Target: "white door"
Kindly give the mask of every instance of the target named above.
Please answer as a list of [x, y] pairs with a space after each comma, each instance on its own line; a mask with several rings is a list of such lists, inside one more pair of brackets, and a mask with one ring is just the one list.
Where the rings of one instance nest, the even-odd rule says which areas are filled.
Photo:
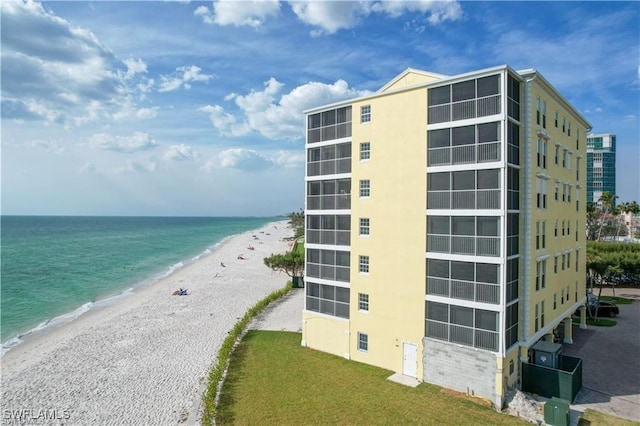
[[403, 374], [412, 377], [417, 378], [417, 345], [411, 343], [403, 342]]

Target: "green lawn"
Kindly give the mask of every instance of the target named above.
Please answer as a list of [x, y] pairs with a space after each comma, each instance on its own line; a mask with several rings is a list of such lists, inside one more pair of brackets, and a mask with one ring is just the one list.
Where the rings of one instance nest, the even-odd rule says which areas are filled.
[[578, 426], [588, 426], [592, 425], [605, 426], [636, 426], [640, 424], [636, 422], [631, 421], [613, 416], [597, 412], [587, 408], [578, 423]]
[[306, 348], [300, 346], [301, 334], [297, 333], [253, 330], [248, 333], [232, 355], [228, 373], [223, 387], [216, 417], [217, 424], [267, 424], [288, 425], [329, 424], [333, 425], [354, 424], [376, 425], [407, 424], [527, 424], [521, 420], [495, 411], [468, 398], [444, 391], [440, 387], [423, 383], [415, 389], [386, 380], [393, 372]]
[[633, 299], [626, 298], [622, 297], [605, 296], [601, 296], [601, 300], [606, 301], [612, 302], [616, 304], [631, 304], [633, 301]]

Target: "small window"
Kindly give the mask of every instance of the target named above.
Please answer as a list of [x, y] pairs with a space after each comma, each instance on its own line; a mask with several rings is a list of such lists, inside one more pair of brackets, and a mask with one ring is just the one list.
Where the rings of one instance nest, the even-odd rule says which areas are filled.
[[361, 106], [361, 123], [371, 122], [371, 106], [369, 105], [364, 105], [366, 106]]
[[360, 180], [360, 197], [370, 197], [370, 180]]
[[361, 311], [369, 311], [369, 296], [370, 295], [366, 294], [359, 293], [358, 298], [358, 309]]
[[360, 231], [360, 235], [370, 235], [370, 219], [368, 218], [360, 218], [360, 228], [359, 226]]
[[369, 142], [365, 142], [360, 144], [360, 160], [369, 160], [370, 158], [370, 144]]
[[369, 256], [361, 256], [363, 255], [359, 256], [359, 272], [362, 273], [369, 273]]
[[358, 332], [357, 334], [358, 338], [358, 350], [360, 351], [367, 352], [368, 350], [368, 335], [363, 333]]

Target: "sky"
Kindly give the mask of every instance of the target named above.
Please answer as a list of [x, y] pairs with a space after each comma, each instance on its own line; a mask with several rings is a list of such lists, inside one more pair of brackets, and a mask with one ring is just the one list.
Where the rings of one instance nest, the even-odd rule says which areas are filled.
[[617, 134], [617, 193], [620, 201], [640, 201], [640, 2], [479, 2], [431, 1], [348, 2], [342, 1], [237, 1], [205, 2], [107, 1], [29, 2], [1, 1], [1, 152], [2, 214], [194, 216], [275, 216], [302, 209], [304, 202], [304, 109], [374, 93], [408, 67], [450, 76], [506, 64], [517, 70], [533, 68], [542, 73], [593, 126], [592, 132]]

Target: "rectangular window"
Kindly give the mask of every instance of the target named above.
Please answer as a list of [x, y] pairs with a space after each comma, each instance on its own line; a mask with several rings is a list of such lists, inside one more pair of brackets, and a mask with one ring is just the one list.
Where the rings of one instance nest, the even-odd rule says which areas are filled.
[[570, 253], [567, 253], [567, 269], [570, 269], [570, 262], [571, 264], [570, 257]]
[[539, 305], [537, 304], [535, 304], [535, 309], [534, 328], [534, 332], [537, 332], [539, 329]]
[[364, 105], [366, 106], [361, 106], [361, 123], [371, 122], [371, 106], [369, 105]]
[[359, 256], [359, 272], [362, 273], [369, 273], [369, 256], [361, 256], [363, 255]]
[[368, 218], [360, 218], [360, 235], [370, 235], [370, 219]]
[[558, 272], [558, 256], [555, 256], [554, 259], [554, 274], [557, 274]]
[[554, 293], [553, 298], [553, 309], [556, 310], [557, 306], [557, 293]]
[[558, 235], [558, 221], [556, 218], [555, 223], [554, 231], [554, 235], [557, 239]]
[[358, 332], [357, 334], [358, 340], [358, 350], [360, 351], [367, 352], [368, 350], [368, 335], [363, 333]]
[[545, 326], [545, 301], [542, 301], [541, 304], [541, 309], [540, 322], [540, 326], [543, 327]]
[[554, 115], [554, 119], [555, 127], [558, 128], [558, 112], [556, 111]]
[[369, 160], [370, 158], [370, 142], [364, 142], [360, 144], [360, 160]]
[[369, 197], [370, 195], [370, 180], [360, 180], [360, 197], [362, 198]]
[[546, 221], [542, 221], [541, 226], [541, 234], [542, 240], [541, 245], [544, 250], [546, 247]]
[[555, 147], [555, 157], [554, 155], [555, 160], [555, 164], [558, 165], [559, 163], [559, 147], [557, 144]]
[[540, 229], [541, 225], [540, 221], [536, 221], [536, 249], [540, 249], [540, 244], [541, 240]]
[[358, 298], [358, 309], [361, 311], [369, 311], [369, 296], [370, 295], [366, 294], [359, 293]]

